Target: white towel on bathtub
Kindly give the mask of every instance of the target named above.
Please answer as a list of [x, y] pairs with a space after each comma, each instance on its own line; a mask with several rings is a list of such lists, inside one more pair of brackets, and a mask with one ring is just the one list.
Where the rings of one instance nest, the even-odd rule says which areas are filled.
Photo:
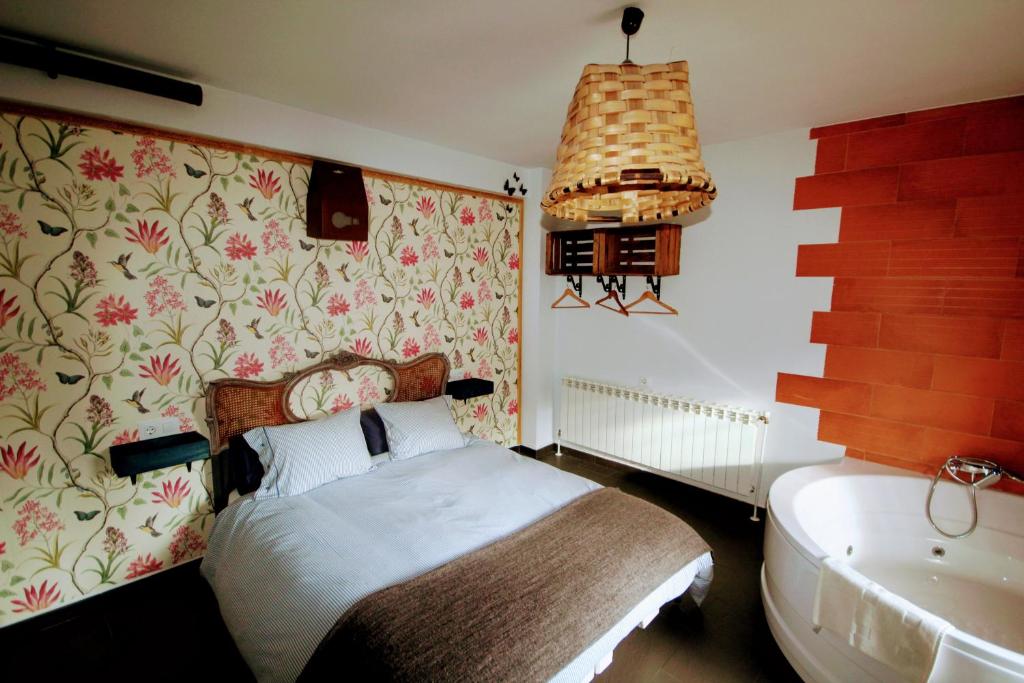
[[930, 676], [941, 640], [951, 625], [946, 621], [928, 612], [870, 580], [838, 559], [829, 557], [823, 561], [815, 597], [812, 617], [815, 630], [824, 627], [842, 637], [853, 647], [899, 672], [904, 679], [915, 682], [927, 681]]

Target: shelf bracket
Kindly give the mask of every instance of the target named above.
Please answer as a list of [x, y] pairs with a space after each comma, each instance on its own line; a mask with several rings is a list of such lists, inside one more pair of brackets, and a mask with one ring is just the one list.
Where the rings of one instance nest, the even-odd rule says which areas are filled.
[[661, 276], [654, 276], [648, 275], [646, 278], [646, 282], [651, 288], [651, 290], [655, 297], [660, 301], [661, 289]]
[[567, 276], [567, 281], [570, 287], [575, 291], [577, 296], [582, 297], [583, 281], [583, 276], [581, 275], [577, 282], [572, 274]]
[[608, 276], [608, 280], [606, 284], [604, 275], [597, 275], [597, 281], [605, 293], [610, 293], [612, 288], [616, 289], [620, 296], [625, 297], [626, 293], [626, 277], [622, 275], [621, 279], [615, 275]]

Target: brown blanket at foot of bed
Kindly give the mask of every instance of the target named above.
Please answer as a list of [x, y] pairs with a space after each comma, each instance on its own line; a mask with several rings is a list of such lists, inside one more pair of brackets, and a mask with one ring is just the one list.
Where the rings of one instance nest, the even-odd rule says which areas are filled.
[[348, 610], [328, 633], [304, 669], [300, 681], [351, 680], [432, 681], [545, 681], [557, 673], [625, 616], [637, 604], [687, 564], [709, 550], [707, 544], [683, 521], [658, 507], [615, 489], [605, 488], [589, 493], [520, 531], [422, 575], [367, 596]]

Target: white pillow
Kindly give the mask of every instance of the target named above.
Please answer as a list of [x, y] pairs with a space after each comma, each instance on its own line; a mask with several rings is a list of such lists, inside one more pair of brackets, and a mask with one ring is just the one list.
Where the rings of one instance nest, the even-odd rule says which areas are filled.
[[297, 495], [338, 479], [358, 475], [369, 471], [373, 466], [360, 425], [360, 410], [355, 408], [322, 419], [287, 425], [255, 428], [245, 433], [244, 439], [257, 453], [264, 470], [264, 475], [254, 497], [260, 499]]
[[457, 427], [447, 403], [443, 396], [421, 401], [375, 404], [375, 409], [385, 425], [387, 440], [392, 459], [399, 460], [411, 458], [428, 452], [465, 447], [465, 441], [462, 434]]

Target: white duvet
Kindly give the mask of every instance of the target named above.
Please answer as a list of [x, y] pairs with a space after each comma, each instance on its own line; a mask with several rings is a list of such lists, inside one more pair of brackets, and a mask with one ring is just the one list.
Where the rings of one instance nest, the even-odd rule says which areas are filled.
[[[337, 618], [360, 599], [384, 587], [410, 579], [526, 526], [600, 485], [484, 441], [474, 441], [465, 448], [435, 452], [407, 460], [383, 463], [369, 473], [333, 482], [302, 495], [258, 501], [244, 496], [217, 516], [201, 571], [215, 591], [223, 618], [246, 662], [259, 681], [293, 681]], [[706, 556], [687, 567], [664, 587], [665, 596], [652, 595], [653, 610], [685, 590], [699, 570], [710, 576], [710, 557]], [[604, 652], [599, 642], [588, 658], [601, 658], [650, 611], [650, 605], [641, 604]], [[562, 673], [569, 679], [587, 678], [595, 665], [582, 656]]]

